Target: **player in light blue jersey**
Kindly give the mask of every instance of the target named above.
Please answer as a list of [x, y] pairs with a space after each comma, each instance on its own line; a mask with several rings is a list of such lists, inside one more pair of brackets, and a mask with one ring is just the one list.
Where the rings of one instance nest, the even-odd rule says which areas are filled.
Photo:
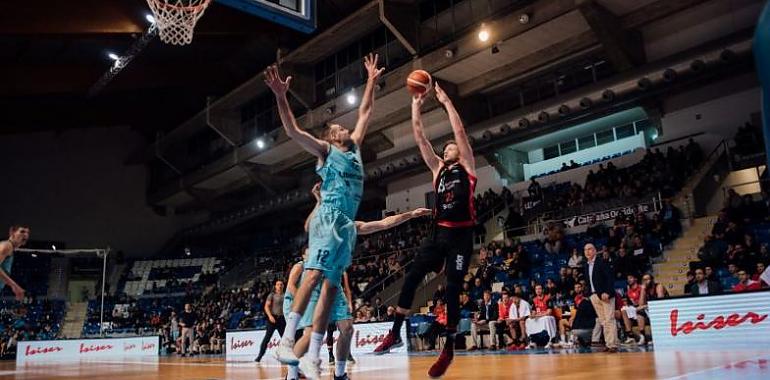
[[9, 228], [9, 236], [8, 240], [0, 241], [0, 292], [7, 284], [11, 288], [17, 300], [22, 300], [25, 293], [24, 289], [15, 282], [10, 276], [13, 260], [13, 256], [14, 250], [26, 244], [29, 238], [30, 231], [29, 227], [21, 225], [15, 225]]
[[[307, 306], [313, 288], [323, 279], [317, 306], [313, 316], [313, 327], [308, 354], [302, 358], [308, 368], [315, 367], [327, 324], [330, 311], [343, 273], [349, 264], [356, 238], [355, 217], [363, 192], [364, 173], [360, 153], [360, 147], [364, 139], [372, 112], [375, 83], [385, 69], [377, 67], [378, 56], [369, 54], [364, 61], [368, 76], [359, 111], [358, 120], [352, 133], [338, 124], [328, 124], [319, 139], [299, 127], [290, 107], [287, 96], [291, 78], [282, 79], [276, 66], [269, 67], [265, 73], [265, 82], [276, 97], [279, 114], [286, 134], [303, 148], [318, 158], [316, 170], [323, 182], [320, 205], [309, 225], [309, 246], [308, 259], [304, 266], [304, 280], [294, 296], [291, 312], [287, 317], [287, 328], [290, 332], [295, 330]], [[295, 352], [293, 335], [285, 334], [276, 352], [277, 359], [285, 364], [298, 364], [300, 352]], [[317, 373], [304, 373], [309, 379], [314, 380], [321, 375]]]

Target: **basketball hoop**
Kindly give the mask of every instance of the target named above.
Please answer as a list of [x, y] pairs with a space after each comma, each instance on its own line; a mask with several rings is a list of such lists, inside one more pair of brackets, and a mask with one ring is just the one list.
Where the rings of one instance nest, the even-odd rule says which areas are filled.
[[204, 13], [211, 0], [146, 0], [153, 13], [158, 30], [160, 38], [165, 43], [176, 45], [186, 45], [192, 42], [194, 28], [197, 22]]

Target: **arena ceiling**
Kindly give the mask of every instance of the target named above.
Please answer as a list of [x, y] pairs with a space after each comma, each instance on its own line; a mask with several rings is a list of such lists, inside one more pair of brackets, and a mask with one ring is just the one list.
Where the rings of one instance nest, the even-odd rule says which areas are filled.
[[[17, 133], [40, 130], [129, 125], [153, 139], [156, 130], [172, 129], [204, 106], [206, 97], [226, 93], [274, 61], [277, 48], [293, 49], [313, 37], [214, 2], [197, 25], [193, 44], [183, 47], [168, 46], [155, 38], [140, 55], [96, 96], [88, 97], [88, 91], [108, 69], [112, 62], [107, 56], [108, 52], [124, 52], [149, 27], [145, 16], [150, 12], [145, 0], [3, 0], [0, 6], [0, 133]], [[318, 0], [318, 33], [324, 30], [363, 5], [368, 0]]]

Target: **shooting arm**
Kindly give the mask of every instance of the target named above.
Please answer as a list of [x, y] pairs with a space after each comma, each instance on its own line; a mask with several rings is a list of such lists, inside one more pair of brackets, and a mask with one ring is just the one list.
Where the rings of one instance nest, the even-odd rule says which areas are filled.
[[422, 157], [424, 161], [431, 171], [434, 177], [435, 177], [439, 169], [440, 164], [440, 160], [433, 150], [431, 143], [427, 138], [424, 131], [421, 115], [421, 111], [420, 106], [422, 102], [422, 99], [419, 100], [415, 99], [412, 105], [412, 126], [414, 137]]

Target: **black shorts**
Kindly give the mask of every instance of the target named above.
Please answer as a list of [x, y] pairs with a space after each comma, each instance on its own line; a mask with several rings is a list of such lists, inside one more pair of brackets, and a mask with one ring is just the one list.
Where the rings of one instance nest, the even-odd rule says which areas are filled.
[[414, 265], [439, 273], [445, 269], [448, 278], [463, 278], [467, 272], [471, 255], [473, 251], [473, 227], [451, 228], [436, 226], [431, 237], [424, 242], [414, 260]]

